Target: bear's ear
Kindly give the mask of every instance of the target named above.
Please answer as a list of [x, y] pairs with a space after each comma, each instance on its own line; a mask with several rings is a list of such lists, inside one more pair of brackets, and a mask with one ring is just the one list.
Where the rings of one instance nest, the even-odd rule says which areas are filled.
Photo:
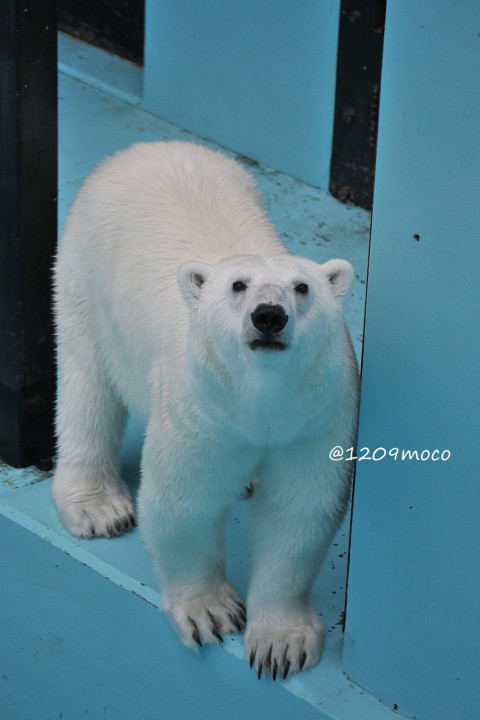
[[322, 268], [326, 276], [330, 286], [330, 288], [334, 296], [339, 299], [345, 296], [350, 286], [353, 276], [353, 267], [348, 261], [339, 259], [333, 259], [323, 264]]
[[210, 270], [206, 264], [199, 262], [188, 262], [180, 266], [177, 273], [177, 278], [179, 286], [186, 301], [190, 303], [199, 299], [201, 294], [202, 288], [209, 274]]

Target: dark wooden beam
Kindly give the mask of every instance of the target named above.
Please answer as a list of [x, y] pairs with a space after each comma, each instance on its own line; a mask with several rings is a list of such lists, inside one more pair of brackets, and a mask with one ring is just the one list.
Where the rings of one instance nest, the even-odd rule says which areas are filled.
[[58, 21], [60, 30], [138, 64], [143, 66], [144, 44], [145, 0], [58, 0]]
[[1, 41], [0, 46], [0, 371], [0, 454], [7, 463], [18, 467], [33, 464], [46, 467], [50, 464], [54, 448], [53, 411], [55, 384], [53, 329], [51, 310], [51, 270], [57, 235], [57, 53], [55, 0], [0, 0]]
[[330, 176], [330, 192], [341, 201], [351, 203], [371, 210], [373, 199], [381, 73], [383, 49], [383, 29], [385, 13], [385, 0], [341, 0], [341, 8], [338, 51], [334, 130]]

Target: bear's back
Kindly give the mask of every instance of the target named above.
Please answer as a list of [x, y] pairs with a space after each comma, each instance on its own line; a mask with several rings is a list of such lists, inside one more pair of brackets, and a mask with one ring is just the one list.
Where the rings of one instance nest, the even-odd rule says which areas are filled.
[[137, 253], [141, 250], [162, 255], [167, 262], [172, 262], [177, 266], [183, 262], [193, 260], [215, 262], [231, 255], [252, 254], [271, 256], [286, 252], [263, 208], [253, 177], [238, 163], [225, 155], [191, 143], [176, 141], [138, 144], [104, 161], [86, 181], [79, 195], [79, 203], [85, 195], [82, 212], [93, 210], [93, 221], [117, 227], [115, 242], [123, 238], [127, 244], [126, 248], [116, 246], [116, 251], [128, 250], [132, 243]]
[[184, 356], [188, 319], [188, 314], [177, 283], [177, 270], [182, 263], [194, 260], [212, 263], [233, 255], [250, 254], [273, 256], [287, 252], [263, 210], [253, 177], [237, 163], [224, 155], [190, 143], [178, 142], [137, 144], [105, 160], [85, 181], [71, 210], [59, 250], [56, 273], [57, 285], [78, 301], [91, 321], [104, 358], [125, 396], [132, 385], [132, 369], [143, 387], [158, 355], [178, 358]]

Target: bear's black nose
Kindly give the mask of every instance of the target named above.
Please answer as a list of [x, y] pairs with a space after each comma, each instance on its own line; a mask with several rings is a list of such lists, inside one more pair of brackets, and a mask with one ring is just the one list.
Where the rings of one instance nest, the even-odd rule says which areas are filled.
[[273, 305], [261, 304], [252, 312], [251, 317], [253, 325], [264, 335], [270, 336], [280, 332], [285, 326], [288, 320], [288, 316], [282, 306], [278, 305]]

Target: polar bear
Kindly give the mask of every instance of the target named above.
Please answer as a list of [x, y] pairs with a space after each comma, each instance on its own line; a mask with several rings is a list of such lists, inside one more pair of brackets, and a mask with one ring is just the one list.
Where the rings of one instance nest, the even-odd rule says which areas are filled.
[[[63, 523], [73, 534], [83, 537], [114, 536], [134, 526], [135, 512], [127, 487], [119, 476], [119, 452], [127, 411], [134, 413], [146, 422], [138, 507], [139, 523], [162, 585], [164, 609], [184, 644], [194, 649], [206, 643], [221, 643], [223, 634], [245, 630], [245, 656], [259, 675], [284, 676], [310, 667], [320, 659], [323, 632], [311, 598], [311, 585], [348, 504], [351, 467], [328, 459], [331, 447], [354, 445], [358, 397], [358, 370], [348, 331], [343, 321], [342, 302], [352, 278], [350, 263], [336, 259], [320, 264], [289, 254], [264, 211], [252, 176], [234, 160], [198, 145], [178, 141], [137, 144], [103, 162], [84, 183], [70, 213], [55, 264], [55, 308], [58, 342], [59, 386], [57, 409], [58, 459], [51, 492]], [[228, 507], [253, 481], [256, 487], [251, 500], [254, 559], [246, 606], [226, 577], [223, 552], [223, 528]]]

